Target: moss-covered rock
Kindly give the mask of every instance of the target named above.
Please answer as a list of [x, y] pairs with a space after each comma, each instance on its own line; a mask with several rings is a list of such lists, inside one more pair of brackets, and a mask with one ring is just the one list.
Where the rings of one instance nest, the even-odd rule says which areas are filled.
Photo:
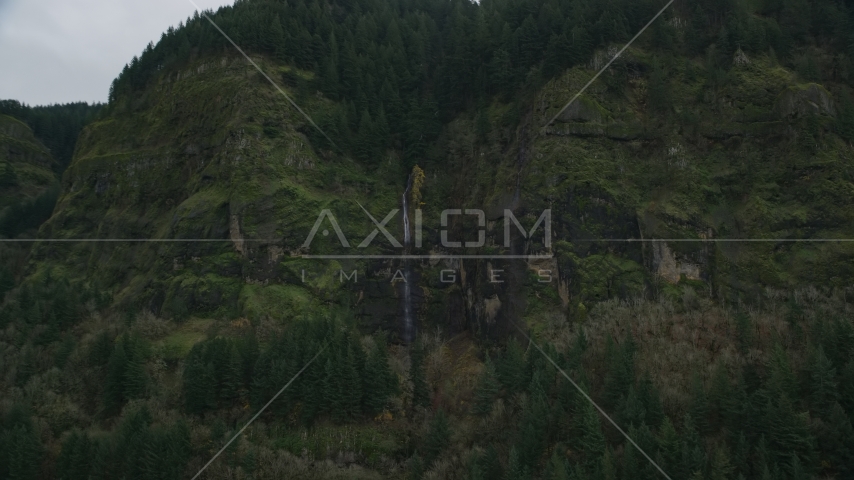
[[585, 95], [581, 95], [565, 108], [557, 120], [561, 122], [582, 122], [601, 123], [610, 116], [608, 111], [601, 106], [593, 99]]
[[[531, 226], [543, 210], [552, 209], [556, 281], [547, 287], [529, 279], [530, 268], [522, 263], [468, 260], [451, 265], [415, 265], [417, 311], [421, 319], [488, 335], [507, 330], [509, 320], [560, 308], [659, 290], [659, 282], [699, 282], [693, 290], [727, 296], [762, 285], [788, 286], [796, 282], [838, 283], [854, 270], [851, 253], [838, 245], [717, 243], [715, 239], [853, 236], [854, 214], [845, 168], [845, 147], [821, 117], [777, 119], [774, 111], [816, 113], [833, 114], [832, 100], [822, 86], [797, 84], [795, 75], [759, 54], [728, 72], [728, 81], [711, 87], [696, 73], [703, 67], [692, 62], [674, 63], [670, 83], [676, 113], [648, 109], [646, 69], [639, 68], [620, 90], [596, 83], [539, 136], [535, 134], [593, 74], [579, 65], [546, 84], [534, 99], [534, 109], [514, 134], [508, 127], [477, 137], [476, 115], [462, 115], [451, 122], [422, 165], [426, 172], [420, 203], [425, 219], [437, 219], [446, 208], [483, 208], [487, 213], [487, 247], [478, 252], [521, 254], [546, 251], [542, 237], [514, 240], [509, 248], [503, 242], [503, 211], [507, 209]], [[83, 131], [75, 160], [63, 178], [63, 193], [55, 214], [41, 234], [61, 238], [182, 239], [178, 242], [51, 245], [36, 248], [34, 271], [49, 266], [114, 287], [115, 299], [178, 315], [188, 311], [285, 319], [342, 302], [354, 308], [362, 326], [394, 330], [400, 314], [401, 290], [390, 274], [402, 266], [393, 260], [320, 260], [300, 258], [303, 253], [398, 254], [381, 235], [368, 249], [344, 249], [326, 224], [306, 250], [302, 245], [322, 210], [332, 211], [353, 247], [374, 229], [357, 202], [379, 217], [399, 206], [407, 172], [395, 152], [368, 166], [331, 151], [317, 150], [304, 135], [307, 122], [245, 63], [228, 57], [202, 59], [183, 71], [168, 73], [135, 103], [117, 102], [109, 114]], [[438, 226], [426, 220], [422, 253], [441, 253]], [[313, 94], [299, 100], [304, 109], [319, 117], [336, 105]], [[493, 124], [520, 108], [497, 101], [484, 110]], [[293, 76], [303, 73], [261, 58], [265, 69]], [[457, 271], [458, 280], [448, 285], [435, 280], [445, 267]], [[489, 282], [490, 269], [504, 270], [504, 283]], [[635, 50], [633, 57], [639, 67], [650, 63], [649, 56]], [[460, 238], [471, 232], [462, 223], [449, 227]], [[342, 281], [340, 273], [358, 271], [358, 281]], [[388, 227], [401, 232], [400, 215]], [[681, 239], [676, 242], [648, 243], [655, 239]]]
[[792, 85], [785, 89], [778, 97], [776, 103], [776, 110], [781, 116], [791, 118], [805, 117], [811, 115], [818, 115], [835, 116], [836, 110], [832, 95], [821, 85], [814, 83], [802, 85]]
[[[220, 59], [203, 59], [184, 71], [168, 73], [133, 105], [117, 102], [103, 119], [90, 125], [82, 134], [74, 160], [62, 178], [63, 191], [54, 216], [43, 228], [43, 237], [89, 239], [127, 239], [127, 242], [53, 244], [37, 246], [33, 256], [35, 270], [40, 264], [61, 265], [72, 277], [95, 278], [112, 288], [117, 301], [179, 316], [186, 312], [284, 318], [303, 313], [331, 291], [358, 287], [328, 280], [313, 280], [320, 272], [334, 276], [339, 272], [328, 272], [329, 261], [308, 261], [296, 271], [281, 268], [282, 261], [308, 253], [344, 252], [335, 239], [318, 235], [308, 252], [301, 248], [322, 209], [331, 210], [355, 247], [373, 228], [356, 202], [368, 205], [378, 215], [397, 207], [403, 185], [388, 184], [387, 177], [401, 176], [400, 165], [393, 162], [373, 170], [331, 152], [316, 151], [302, 132], [307, 121], [270, 85], [257, 81], [253, 67], [231, 57]], [[302, 106], [319, 116], [332, 104], [320, 98], [305, 98]], [[269, 61], [264, 67], [273, 71], [284, 68]], [[378, 240], [370, 251], [386, 248]], [[304, 270], [308, 271], [307, 283], [302, 282]]]

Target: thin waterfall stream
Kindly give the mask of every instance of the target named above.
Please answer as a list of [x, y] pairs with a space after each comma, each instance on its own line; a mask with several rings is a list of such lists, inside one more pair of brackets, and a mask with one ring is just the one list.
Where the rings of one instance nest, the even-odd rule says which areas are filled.
[[[412, 304], [412, 289], [411, 285], [412, 277], [412, 269], [409, 259], [404, 258], [404, 284], [403, 307], [403, 318], [402, 339], [404, 343], [411, 343], [414, 339], [415, 334], [414, 329], [414, 320]], [[404, 229], [404, 254], [410, 254], [411, 240], [410, 223], [408, 207], [408, 196], [412, 187], [412, 174], [408, 179], [407, 186], [402, 196]]]

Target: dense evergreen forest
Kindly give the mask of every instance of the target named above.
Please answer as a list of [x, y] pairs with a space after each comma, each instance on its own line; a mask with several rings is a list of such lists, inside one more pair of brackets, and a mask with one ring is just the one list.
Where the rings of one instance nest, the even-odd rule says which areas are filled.
[[[111, 301], [96, 285], [77, 291], [47, 274], [34, 285], [21, 287], [1, 312], [6, 368], [2, 444], [2, 478], [182, 478], [195, 472], [253, 411], [257, 410], [320, 350], [320, 354], [272, 406], [251, 434], [228, 451], [210, 477], [273, 478], [276, 472], [303, 473], [297, 478], [325, 478], [336, 470], [310, 460], [350, 449], [357, 453], [353, 461], [406, 478], [486, 478], [658, 478], [659, 474], [534, 347], [511, 338], [503, 348], [487, 347], [482, 368], [462, 372], [448, 342], [428, 333], [406, 351], [396, 346], [391, 354], [382, 335], [360, 337], [344, 313], [328, 321], [313, 315], [260, 342], [258, 329], [232, 323], [195, 344], [182, 359], [175, 346], [160, 342], [169, 322], [149, 315], [81, 323]], [[695, 305], [612, 301], [596, 307], [584, 324], [555, 324], [546, 334], [555, 341], [542, 345], [546, 353], [600, 403], [627, 432], [673, 478], [851, 478], [854, 461], [854, 328], [843, 292], [804, 290], [787, 297], [770, 291], [763, 307], [721, 309], [707, 300]], [[679, 332], [674, 323], [699, 328], [708, 341], [723, 343], [723, 354], [712, 358], [691, 332]], [[682, 349], [689, 360], [656, 361], [665, 349]], [[440, 392], [450, 377], [463, 384], [451, 392]], [[691, 386], [683, 393], [672, 390], [681, 380]], [[282, 464], [270, 471], [264, 460]], [[102, 427], [81, 430], [90, 421]]]
[[[514, 103], [503, 120], [514, 125], [530, 96], [548, 79], [570, 67], [589, 62], [596, 48], [628, 41], [663, 5], [656, 0], [583, 0], [450, 2], [436, 1], [363, 1], [344, 3], [245, 0], [218, 11], [212, 18], [246, 51], [267, 55], [315, 74], [300, 90], [303, 96], [317, 89], [330, 99], [340, 100], [336, 111], [317, 121], [323, 130], [356, 157], [369, 162], [385, 147], [401, 148], [410, 162], [424, 157], [427, 146], [439, 135], [442, 125], [467, 108], [479, 108], [498, 95]], [[758, 8], [736, 0], [704, 0], [696, 2], [677, 1], [640, 41], [664, 55], [709, 56], [709, 81], [718, 83], [732, 63], [733, 54], [738, 48], [750, 54], [772, 51], [776, 57], [790, 63], [812, 81], [827, 76], [851, 82], [847, 67], [822, 72], [813, 56], [793, 58], [798, 47], [814, 41], [849, 59], [854, 55], [854, 20], [848, 2], [793, 0], [761, 0]], [[174, 66], [187, 63], [193, 57], [231, 52], [231, 45], [198, 14], [178, 28], [167, 31], [157, 45], [150, 44], [141, 55], [130, 62], [111, 86], [110, 108], [131, 108], [148, 84]], [[296, 75], [285, 75], [281, 82], [296, 87], [307, 81]], [[317, 132], [307, 131], [316, 145], [328, 147]], [[851, 136], [854, 115], [848, 107], [846, 133]], [[479, 129], [486, 131], [491, 127], [481, 118]], [[678, 22], [685, 22], [684, 31], [677, 35]]]
[[[563, 375], [569, 375], [673, 479], [854, 479], [854, 314], [851, 288], [756, 289], [757, 295], [734, 302], [704, 294], [705, 283], [696, 279], [676, 296], [655, 291], [629, 296], [610, 291], [548, 314], [528, 332], [559, 369], [524, 336], [508, 326], [498, 338], [481, 336], [474, 329], [449, 334], [447, 324], [428, 325], [412, 345], [398, 345], [392, 332], [364, 326], [350, 306], [331, 293], [304, 309], [287, 302], [272, 303], [264, 316], [249, 310], [254, 298], [241, 297], [235, 314], [181, 304], [181, 313], [152, 310], [126, 299], [157, 279], [141, 274], [122, 289], [88, 271], [85, 281], [49, 264], [61, 255], [51, 251], [19, 277], [0, 271], [0, 479], [106, 479], [191, 478], [240, 428], [306, 365], [290, 386], [203, 474], [203, 478], [337, 478], [618, 480], [665, 478]], [[655, 0], [367, 0], [341, 3], [317, 0], [244, 0], [210, 15], [246, 52], [289, 66], [277, 79], [302, 102], [319, 96], [331, 103], [316, 119], [344, 154], [372, 167], [386, 150], [399, 151], [408, 171], [425, 157], [458, 117], [472, 118], [477, 144], [494, 140], [493, 131], [525, 123], [538, 90], [570, 68], [597, 63], [597, 53], [628, 41], [665, 3]], [[655, 57], [651, 71], [637, 72], [624, 63], [600, 80], [615, 95], [634, 77], [648, 76], [649, 108], [656, 116], [680, 115], [669, 99], [665, 65], [701, 63], [700, 75], [712, 91], [726, 82], [739, 54], [762, 57], [810, 82], [833, 82], [840, 105], [826, 133], [854, 143], [854, 106], [848, 94], [854, 81], [854, 3], [835, 0], [678, 0], [636, 43]], [[0, 112], [25, 121], [65, 168], [70, 164], [78, 132], [98, 116], [146, 114], [162, 93], [158, 87], [198, 60], [235, 56], [230, 43], [199, 15], [169, 31], [126, 66], [113, 84], [104, 109], [83, 104], [33, 108], [3, 101]], [[311, 127], [302, 132], [317, 152], [337, 150]], [[560, 295], [544, 287], [531, 293], [531, 305]], [[823, 124], [798, 147], [817, 150]], [[505, 106], [500, 117], [483, 113], [496, 101]], [[223, 254], [216, 261], [242, 275]], [[92, 250], [92, 259], [122, 254]], [[275, 126], [265, 124], [263, 134], [275, 137]], [[499, 136], [504, 147], [515, 139]], [[170, 269], [182, 269], [170, 256]]]

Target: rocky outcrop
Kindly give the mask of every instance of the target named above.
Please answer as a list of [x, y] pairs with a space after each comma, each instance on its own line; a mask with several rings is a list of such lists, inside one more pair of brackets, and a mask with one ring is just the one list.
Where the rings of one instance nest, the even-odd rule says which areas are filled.
[[561, 122], [581, 122], [602, 123], [609, 115], [608, 111], [602, 107], [594, 100], [588, 97], [581, 95], [566, 108], [560, 115], [557, 120]]
[[595, 137], [604, 137], [614, 140], [623, 141], [639, 139], [651, 139], [657, 135], [653, 132], [645, 131], [642, 125], [617, 122], [606, 125], [592, 122], [572, 122], [570, 123], [562, 123], [547, 127], [544, 131], [547, 135], [560, 136]]
[[244, 239], [240, 232], [239, 219], [237, 215], [233, 214], [231, 216], [229, 234], [231, 240], [236, 251], [242, 255], [245, 255]]
[[688, 279], [693, 280], [698, 280], [701, 278], [699, 265], [679, 261], [674, 253], [665, 242], [653, 242], [653, 267], [656, 273], [670, 283], [678, 283], [683, 275]]
[[780, 94], [777, 100], [775, 108], [779, 115], [785, 118], [796, 118], [811, 115], [816, 115], [835, 116], [836, 112], [833, 99], [829, 92], [822, 86], [814, 83], [806, 85], [798, 85], [787, 88], [784, 92]]
[[740, 66], [748, 65], [751, 63], [749, 58], [741, 48], [738, 48], [733, 57], [733, 64]]

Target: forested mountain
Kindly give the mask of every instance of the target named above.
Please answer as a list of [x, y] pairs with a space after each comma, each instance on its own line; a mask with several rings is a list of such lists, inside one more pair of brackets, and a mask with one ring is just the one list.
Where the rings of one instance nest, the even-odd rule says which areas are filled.
[[[0, 100], [0, 166], [0, 240], [25, 236], [34, 237], [36, 231], [52, 214], [59, 192], [59, 177], [70, 162], [78, 136], [84, 125], [93, 119], [102, 106], [83, 103], [30, 107], [13, 100]], [[24, 244], [4, 243], [0, 248], [0, 258], [4, 266], [0, 269], [0, 290], [5, 291], [14, 286], [14, 277], [21, 274], [30, 245]]]
[[[854, 478], [854, 319], [849, 297], [854, 276], [854, 191], [854, 4], [838, 0], [677, 0], [567, 109], [562, 108], [667, 3], [659, 0], [370, 0], [353, 2], [246, 0], [207, 15], [317, 123], [317, 129], [201, 15], [169, 30], [120, 73], [100, 114], [82, 106], [62, 106], [68, 126], [89, 122], [75, 140], [32, 126], [60, 163], [73, 144], [73, 157], [62, 175], [58, 201], [21, 264], [21, 278], [4, 277], [0, 329], [0, 478], [192, 478], [270, 398], [282, 393], [201, 475], [206, 478], [654, 479], [669, 478]], [[426, 257], [405, 261], [400, 247], [374, 230], [380, 220], [400, 240], [405, 225], [400, 215], [382, 218], [403, 206], [425, 218], [423, 230], [406, 252]], [[457, 219], [443, 232], [438, 220], [446, 209], [483, 209], [483, 246], [452, 250], [443, 237], [478, 239], [476, 226]], [[506, 209], [528, 228], [550, 209], [551, 229], [504, 241]], [[410, 306], [419, 329], [413, 343], [400, 330]], [[34, 125], [39, 108], [4, 111]], [[567, 379], [567, 375], [623, 429], [634, 445]], [[26, 125], [4, 116], [0, 120], [26, 133]], [[47, 155], [33, 138], [31, 151]], [[462, 253], [492, 258], [453, 258]]]
[[[34, 236], [37, 229], [51, 214], [59, 193], [58, 183], [55, 171], [56, 161], [44, 145], [35, 138], [32, 131], [24, 123], [5, 115], [0, 115], [0, 238], [8, 238], [27, 233]], [[0, 248], [0, 291], [5, 292], [13, 288], [15, 276], [23, 266], [25, 261], [27, 246], [23, 245], [3, 244]]]
[[83, 127], [95, 118], [102, 105], [97, 103], [92, 105], [82, 102], [61, 105], [37, 106], [30, 107], [13, 100], [0, 100], [0, 114], [11, 116], [27, 124], [41, 143], [45, 145], [57, 162], [56, 169], [59, 174], [65, 169], [71, 161], [77, 139]]

